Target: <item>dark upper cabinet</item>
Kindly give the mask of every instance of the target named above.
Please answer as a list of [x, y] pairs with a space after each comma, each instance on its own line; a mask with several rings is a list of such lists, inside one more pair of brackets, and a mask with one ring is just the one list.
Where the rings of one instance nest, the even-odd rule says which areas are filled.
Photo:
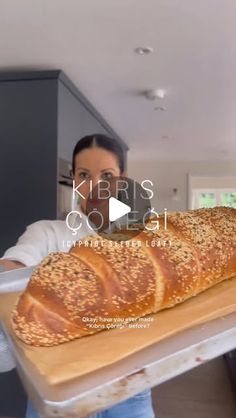
[[73, 148], [78, 139], [86, 134], [97, 133], [104, 133], [119, 139], [126, 152], [128, 148], [107, 123], [62, 71], [37, 71], [33, 72], [20, 72], [0, 73], [0, 188], [1, 192], [0, 209], [1, 213], [0, 220], [0, 257], [6, 249], [15, 244], [18, 238], [24, 231], [27, 225], [41, 219], [58, 219], [58, 185], [59, 173], [58, 160], [62, 159], [70, 161]]

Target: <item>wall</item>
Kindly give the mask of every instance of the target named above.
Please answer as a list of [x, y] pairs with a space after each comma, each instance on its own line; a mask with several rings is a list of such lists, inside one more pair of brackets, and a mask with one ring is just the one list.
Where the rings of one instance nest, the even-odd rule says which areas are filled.
[[[155, 160], [149, 161], [134, 161], [130, 158], [128, 162], [128, 176], [140, 182], [142, 179], [149, 179], [153, 181], [154, 185], [154, 196], [152, 200], [152, 205], [158, 212], [162, 212], [165, 207], [168, 211], [173, 210], [187, 210], [188, 192], [188, 174], [196, 175], [217, 176], [236, 176], [236, 161], [164, 161]], [[179, 193], [180, 199], [179, 201], [173, 201], [171, 198], [173, 188], [177, 188]]]

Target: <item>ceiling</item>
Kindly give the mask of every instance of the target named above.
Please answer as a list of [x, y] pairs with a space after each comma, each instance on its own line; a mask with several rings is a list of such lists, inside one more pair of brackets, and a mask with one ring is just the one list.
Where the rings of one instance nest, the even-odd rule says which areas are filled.
[[[236, 159], [236, 0], [230, 0], [35, 0], [2, 0], [0, 6], [0, 70], [17, 69], [62, 69], [92, 103], [119, 135], [126, 141], [130, 148], [130, 157], [134, 159], [166, 159], [170, 160], [203, 159], [219, 160]], [[154, 101], [148, 100], [141, 94], [144, 89], [161, 88], [166, 89], [166, 98]], [[139, 46], [151, 46], [155, 52], [146, 56], [136, 55], [133, 50]], [[165, 106], [167, 111], [153, 110], [157, 106]]]

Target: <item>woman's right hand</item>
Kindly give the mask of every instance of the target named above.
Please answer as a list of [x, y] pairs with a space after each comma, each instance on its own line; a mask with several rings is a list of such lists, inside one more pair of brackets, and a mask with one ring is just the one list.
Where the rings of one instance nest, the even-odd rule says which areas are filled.
[[24, 267], [26, 266], [22, 263], [18, 261], [5, 259], [1, 259], [0, 262], [0, 266], [2, 266], [4, 267], [6, 271], [20, 268]]

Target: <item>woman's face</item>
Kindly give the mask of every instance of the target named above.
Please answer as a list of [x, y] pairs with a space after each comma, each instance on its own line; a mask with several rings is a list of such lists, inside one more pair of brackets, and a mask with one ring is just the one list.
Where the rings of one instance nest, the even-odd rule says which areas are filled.
[[119, 169], [118, 159], [115, 154], [105, 149], [98, 147], [94, 147], [92, 148], [88, 148], [81, 151], [75, 156], [75, 167], [74, 178], [76, 188], [82, 181], [83, 183], [79, 188], [80, 193], [86, 198], [84, 199], [80, 199], [81, 208], [85, 214], [91, 187], [91, 183], [93, 190], [100, 180], [108, 180], [113, 177], [117, 177], [121, 175], [120, 168]]

